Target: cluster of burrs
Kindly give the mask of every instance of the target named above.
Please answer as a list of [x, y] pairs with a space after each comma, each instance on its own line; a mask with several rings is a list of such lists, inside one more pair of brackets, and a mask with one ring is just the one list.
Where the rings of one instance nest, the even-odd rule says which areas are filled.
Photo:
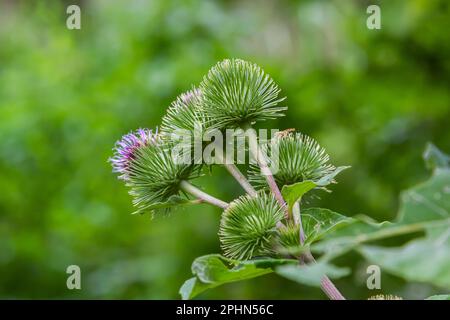
[[[223, 209], [219, 233], [222, 249], [227, 257], [237, 260], [245, 260], [257, 257], [269, 257], [280, 256], [283, 247], [299, 245], [306, 239], [301, 239], [301, 225], [293, 212], [299, 205], [287, 206], [280, 190], [284, 186], [306, 181], [320, 181], [336, 169], [329, 161], [329, 157], [323, 148], [313, 139], [303, 134], [290, 130], [279, 133], [267, 141], [260, 141], [252, 127], [257, 122], [283, 116], [287, 107], [278, 105], [285, 99], [279, 97], [280, 90], [273, 80], [256, 64], [237, 59], [218, 62], [203, 79], [199, 86], [179, 96], [169, 107], [159, 130], [140, 129], [124, 136], [115, 146], [115, 153], [111, 160], [114, 170], [129, 188], [133, 203], [139, 213], [149, 212], [153, 215], [166, 211], [172, 207], [186, 204], [209, 203]], [[191, 137], [212, 130], [241, 129], [245, 134], [247, 151], [257, 160], [249, 167], [247, 178], [234, 163], [222, 163], [247, 193], [229, 203], [211, 196], [192, 184], [192, 180], [200, 176], [205, 168], [211, 166], [194, 157], [189, 163], [176, 161], [171, 152], [175, 143], [174, 137], [189, 133]], [[272, 158], [267, 155], [273, 150], [277, 151], [278, 171], [270, 172]], [[197, 140], [193, 139], [183, 139], [189, 150], [193, 150]], [[200, 148], [206, 148], [208, 144], [202, 142]]]

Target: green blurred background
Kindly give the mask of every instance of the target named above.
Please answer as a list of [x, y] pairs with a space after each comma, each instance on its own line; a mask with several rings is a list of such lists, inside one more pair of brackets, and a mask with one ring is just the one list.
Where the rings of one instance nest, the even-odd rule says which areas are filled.
[[[335, 165], [351, 165], [352, 169], [342, 174], [333, 191], [310, 204], [329, 208], [348, 215], [364, 213], [378, 220], [391, 219], [396, 215], [399, 191], [425, 179], [428, 174], [422, 163], [421, 154], [427, 141], [432, 141], [443, 150], [450, 151], [450, 40], [450, 8], [447, 0], [332, 1], [5, 1], [0, 1], [0, 298], [179, 298], [178, 288], [190, 275], [190, 264], [197, 255], [219, 252], [218, 231], [220, 211], [206, 206], [179, 210], [169, 217], [152, 220], [147, 216], [131, 216], [132, 206], [125, 187], [112, 173], [107, 160], [117, 139], [134, 128], [158, 126], [168, 104], [180, 93], [197, 84], [212, 65], [223, 58], [236, 57], [259, 63], [279, 84], [289, 107], [286, 118], [262, 124], [271, 128], [295, 128], [316, 138], [329, 151]], [[325, 298], [318, 289], [299, 285], [272, 275], [226, 286], [204, 293], [201, 298], [245, 298], [304, 299]], [[440, 288], [405, 281], [383, 273], [381, 291], [366, 290], [366, 263], [356, 254], [348, 254], [339, 264], [352, 266], [354, 273], [336, 283], [348, 298], [363, 298], [382, 292], [415, 299], [440, 292]], [[220, 168], [198, 181], [208, 192], [229, 201], [241, 193], [240, 187]], [[74, 3], [81, 5], [82, 30], [66, 29], [66, 6]], [[82, 290], [66, 289], [66, 266], [78, 264], [82, 271]], [[381, 5], [382, 30], [366, 29], [366, 9], [369, 4]]]

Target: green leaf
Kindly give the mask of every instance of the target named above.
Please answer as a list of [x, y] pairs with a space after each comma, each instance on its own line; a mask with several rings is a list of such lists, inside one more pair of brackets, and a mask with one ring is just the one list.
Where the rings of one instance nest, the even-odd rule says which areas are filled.
[[450, 295], [435, 295], [431, 296], [425, 299], [426, 300], [450, 300]]
[[442, 169], [437, 171], [430, 179], [425, 182], [402, 193], [399, 214], [396, 222], [387, 222], [377, 223], [365, 216], [360, 216], [354, 217], [347, 221], [346, 225], [334, 232], [325, 234], [322, 242], [315, 245], [312, 250], [321, 252], [340, 251], [344, 252], [350, 248], [355, 247], [363, 243], [399, 235], [422, 231], [430, 227], [444, 225], [448, 225], [450, 220], [450, 170], [446, 170]]
[[315, 182], [316, 185], [320, 187], [324, 187], [334, 182], [334, 178], [341, 172], [351, 167], [349, 166], [339, 166], [341, 167], [337, 167], [334, 171], [323, 177], [319, 180]]
[[[370, 261], [381, 266], [384, 270], [410, 281], [416, 281], [428, 283], [446, 288], [450, 287], [450, 169], [443, 168], [442, 154], [434, 150], [435, 156], [440, 160], [435, 162], [440, 164], [428, 180], [402, 193], [398, 217], [395, 222], [376, 223], [364, 216], [351, 218], [342, 227], [322, 235], [322, 241], [311, 246], [312, 251], [324, 253], [327, 259], [341, 255], [351, 249], [356, 249]], [[384, 247], [364, 244], [368, 242], [404, 234], [417, 233], [424, 230], [426, 236], [411, 241], [401, 247]]]
[[214, 285], [216, 284], [206, 284], [200, 281], [196, 276], [185, 281], [181, 287], [179, 291], [179, 293], [181, 296], [183, 300], [188, 300], [193, 298], [198, 295], [207, 290], [215, 287], [219, 285], [220, 284]]
[[381, 266], [384, 270], [410, 281], [426, 282], [445, 288], [450, 288], [450, 224], [434, 228], [430, 229], [427, 233], [427, 237], [415, 240], [408, 243], [404, 246], [399, 248], [390, 248], [371, 246], [362, 246], [359, 250], [368, 260]]
[[301, 200], [302, 196], [311, 190], [317, 187], [324, 187], [334, 182], [334, 178], [338, 174], [351, 166], [342, 166], [337, 168], [332, 172], [324, 176], [317, 181], [307, 180], [299, 182], [289, 185], [284, 185], [281, 192], [290, 209], [291, 209], [296, 202]]
[[224, 283], [248, 279], [272, 272], [269, 268], [258, 268], [254, 263], [248, 262], [244, 262], [233, 267], [229, 268], [225, 263], [231, 264], [236, 263], [236, 261], [228, 259], [219, 255], [215, 254], [200, 257], [194, 260], [192, 267], [192, 271], [203, 283], [218, 283], [216, 282]]
[[435, 172], [429, 180], [413, 188], [402, 193], [401, 198], [401, 204], [399, 214], [399, 223], [404, 224], [444, 220], [450, 218], [450, 169], [443, 169]]
[[325, 275], [331, 278], [339, 278], [347, 275], [350, 273], [350, 269], [337, 267], [324, 261], [319, 261], [313, 264], [307, 265], [287, 265], [281, 266], [276, 268], [276, 273], [290, 280], [295, 281], [302, 284], [313, 286], [320, 286], [322, 280]]
[[327, 209], [319, 208], [310, 208], [302, 211], [302, 225], [305, 233], [306, 239], [306, 244], [310, 244], [319, 240], [328, 234], [337, 230], [338, 229], [354, 222], [354, 219], [337, 213]]
[[429, 142], [427, 145], [423, 155], [424, 160], [428, 169], [445, 168], [449, 168], [450, 166], [450, 156], [444, 153], [440, 150], [433, 144]]
[[307, 180], [305, 181], [299, 182], [291, 185], [287, 185], [283, 186], [282, 191], [282, 195], [289, 207], [291, 209], [295, 203], [296, 202], [300, 200], [303, 195], [317, 186], [313, 181]]
[[183, 299], [191, 299], [208, 289], [216, 287], [224, 284], [253, 278], [273, 272], [273, 268], [280, 265], [298, 262], [292, 259], [258, 259], [241, 262], [226, 258], [218, 254], [212, 254], [196, 258], [192, 265], [192, 271], [195, 277], [187, 280], [182, 286], [179, 291]]

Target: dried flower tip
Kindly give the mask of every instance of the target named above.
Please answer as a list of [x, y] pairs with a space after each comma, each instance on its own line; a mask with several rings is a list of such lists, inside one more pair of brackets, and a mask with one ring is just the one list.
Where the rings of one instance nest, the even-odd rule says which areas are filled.
[[295, 132], [296, 129], [294, 128], [288, 128], [290, 129], [286, 129], [282, 131], [276, 132], [275, 135], [276, 138], [282, 138], [288, 136], [293, 132]]

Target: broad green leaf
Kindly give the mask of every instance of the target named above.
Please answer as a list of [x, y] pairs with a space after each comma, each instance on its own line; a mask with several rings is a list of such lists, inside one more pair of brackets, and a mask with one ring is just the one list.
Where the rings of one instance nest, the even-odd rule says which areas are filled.
[[[398, 218], [393, 222], [376, 223], [364, 216], [349, 218], [342, 227], [333, 230], [333, 232], [323, 233], [321, 241], [312, 245], [311, 250], [317, 252], [324, 253], [327, 260], [338, 256], [352, 249], [357, 249], [369, 260], [379, 265], [385, 270], [410, 281], [422, 281], [446, 288], [450, 287], [450, 169], [445, 169], [447, 156], [436, 149], [429, 147], [425, 157], [429, 159], [434, 158], [435, 168], [432, 176], [426, 181], [402, 193]], [[398, 235], [416, 233], [420, 231], [425, 231], [425, 237], [414, 240], [401, 247], [385, 247], [363, 245], [369, 242]]]
[[335, 232], [331, 232], [324, 235], [323, 241], [311, 249], [322, 252], [336, 251], [343, 250], [368, 242], [398, 235], [422, 231], [430, 227], [444, 225], [448, 225], [450, 218], [450, 170], [438, 170], [430, 179], [423, 183], [402, 193], [399, 214], [398, 218], [396, 222], [387, 222], [377, 223], [364, 216], [357, 216], [347, 220], [347, 224]]
[[290, 209], [291, 208], [292, 208], [295, 203], [296, 202], [300, 200], [303, 195], [317, 186], [313, 181], [307, 180], [305, 181], [299, 182], [291, 185], [283, 186], [282, 190], [282, 194]]
[[310, 244], [320, 239], [327, 234], [336, 230], [341, 227], [343, 227], [354, 222], [354, 219], [337, 213], [327, 209], [319, 208], [310, 208], [303, 211], [301, 215], [302, 219], [302, 224], [305, 234], [306, 240], [306, 244]]
[[366, 259], [375, 263], [391, 273], [411, 281], [425, 282], [446, 288], [450, 288], [450, 223], [447, 226], [443, 225], [437, 228], [428, 229], [427, 237], [411, 241], [402, 247], [396, 248], [390, 248], [370, 246], [362, 246], [359, 250], [366, 258]]
[[327, 175], [323, 177], [319, 180], [315, 182], [316, 185], [320, 187], [324, 187], [334, 182], [334, 178], [341, 172], [351, 167], [349, 166], [339, 166], [341, 167], [337, 167], [334, 171]]
[[180, 293], [183, 299], [189, 299], [193, 298], [205, 290], [219, 286], [223, 284], [250, 279], [273, 272], [273, 268], [280, 265], [287, 264], [297, 263], [297, 261], [292, 259], [258, 259], [241, 262], [229, 259], [217, 254], [212, 254], [196, 258], [192, 265], [192, 271], [195, 277], [187, 280], [180, 289]]
[[301, 200], [302, 196], [311, 190], [317, 187], [324, 187], [334, 182], [334, 179], [339, 173], [351, 166], [342, 166], [337, 168], [332, 172], [327, 175], [316, 181], [307, 180], [290, 185], [284, 185], [281, 192], [283, 197], [287, 203], [291, 209], [295, 202]]
[[320, 286], [322, 280], [325, 275], [331, 278], [339, 278], [348, 275], [351, 271], [347, 268], [343, 268], [337, 267], [324, 261], [319, 261], [313, 264], [307, 265], [286, 265], [280, 266], [276, 268], [276, 273], [286, 278], [299, 283], [312, 286]]
[[450, 300], [450, 295], [435, 295], [431, 296], [425, 299], [426, 300]]
[[187, 300], [191, 299], [205, 291], [221, 284], [216, 284], [204, 283], [200, 281], [196, 276], [185, 281], [181, 287], [179, 291], [180, 295], [183, 300]]
[[423, 154], [423, 157], [426, 164], [427, 168], [431, 169], [442, 168], [449, 168], [450, 166], [450, 156], [447, 155], [440, 150], [433, 144], [429, 142], [427, 145], [425, 150]]
[[223, 283], [248, 279], [272, 272], [270, 268], [258, 268], [254, 263], [248, 262], [244, 262], [231, 268], [226, 264], [235, 264], [236, 261], [228, 259], [220, 255], [214, 254], [200, 257], [194, 260], [192, 267], [192, 273], [198, 277], [203, 283], [214, 283], [221, 282]]
[[444, 220], [450, 218], [450, 170], [446, 169], [436, 171], [428, 181], [417, 186], [402, 193], [401, 198], [401, 205], [399, 213], [399, 223], [404, 224], [423, 222]]
[[244, 262], [242, 263], [246, 264], [250, 264], [248, 263], [255, 265], [255, 267], [260, 268], [269, 268], [273, 269], [278, 266], [282, 265], [293, 264], [297, 264], [299, 260], [293, 259], [273, 259], [267, 258], [269, 259], [256, 259]]

